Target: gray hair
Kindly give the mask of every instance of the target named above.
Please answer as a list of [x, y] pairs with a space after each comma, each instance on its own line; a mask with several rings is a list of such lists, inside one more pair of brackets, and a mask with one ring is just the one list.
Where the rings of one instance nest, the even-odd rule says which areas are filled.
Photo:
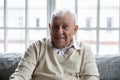
[[65, 9], [55, 9], [52, 13], [50, 21], [51, 24], [53, 20], [55, 17], [60, 17], [64, 15], [66, 13], [68, 13], [73, 19], [75, 24], [77, 24], [76, 17], [76, 13], [74, 11], [67, 9], [63, 8]]

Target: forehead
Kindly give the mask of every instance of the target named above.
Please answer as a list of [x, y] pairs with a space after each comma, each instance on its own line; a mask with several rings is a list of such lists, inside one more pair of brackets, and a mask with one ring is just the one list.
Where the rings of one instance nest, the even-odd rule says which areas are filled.
[[57, 16], [55, 16], [53, 17], [53, 21], [51, 22], [56, 23], [69, 23], [67, 24], [72, 23], [74, 22], [72, 16], [71, 18], [70, 14], [66, 13], [65, 14]]

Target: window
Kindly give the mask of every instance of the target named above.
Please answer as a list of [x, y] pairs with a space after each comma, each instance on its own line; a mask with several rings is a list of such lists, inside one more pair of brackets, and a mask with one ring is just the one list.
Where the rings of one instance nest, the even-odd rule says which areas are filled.
[[100, 19], [99, 34], [99, 42], [100, 40], [99, 44], [100, 48], [99, 46], [99, 53], [102, 54], [114, 54], [119, 52], [119, 45], [120, 47], [119, 41], [120, 43], [119, 36], [120, 36], [119, 32], [120, 32], [119, 28], [120, 24], [119, 26], [119, 20], [120, 16], [119, 9], [120, 3], [119, 5], [119, 0], [100, 0]]
[[[70, 9], [75, 10], [75, 0], [56, 0], [56, 8], [66, 8]], [[64, 5], [63, 6], [63, 4], [64, 4]], [[62, 6], [61, 7], [61, 5], [62, 5]]]
[[0, 0], [0, 51], [3, 52], [4, 52], [4, 26], [3, 28], [4, 24], [4, 16], [3, 18], [4, 14], [4, 0]]
[[48, 24], [52, 10], [56, 8], [68, 8], [76, 12], [77, 14], [77, 24], [78, 22], [79, 29], [76, 35], [76, 39], [80, 41], [84, 41], [89, 44], [90, 44], [95, 54], [105, 55], [106, 54], [115, 54], [120, 52], [120, 1], [118, 0], [0, 0], [0, 53], [7, 52], [11, 53], [12, 52], [23, 52], [31, 42], [40, 39], [44, 37], [49, 36], [48, 25]]
[[120, 18], [119, 12], [120, 8], [119, 0], [70, 0], [68, 1], [56, 0], [56, 8], [60, 8], [63, 7], [72, 9], [76, 11], [77, 13], [77, 20], [79, 28], [79, 31], [77, 33], [77, 40], [82, 41], [84, 41], [91, 45], [92, 48], [95, 54], [103, 54], [101, 55], [110, 54], [114, 54], [119, 53], [120, 49], [120, 31], [119, 26], [120, 26], [119, 22]]
[[85, 22], [87, 28], [90, 28], [91, 26], [92, 18], [90, 17], [88, 17], [84, 20], [86, 20], [86, 24]]
[[28, 42], [31, 43], [31, 42], [42, 38], [46, 36], [47, 36], [47, 30], [46, 32], [47, 28], [47, 0], [28, 0], [28, 6], [29, 4], [28, 9], [28, 27], [27, 25], [28, 29]]
[[[0, 0], [0, 53], [6, 52], [9, 53], [16, 52], [21, 53], [19, 52], [24, 52], [24, 51], [28, 45], [29, 44], [34, 41], [36, 40], [44, 37], [47, 36], [47, 18], [47, 0], [15, 0]], [[43, 34], [45, 35], [40, 35]]]
[[107, 28], [112, 28], [112, 17], [108, 17], [106, 22], [108, 22], [106, 24]]
[[6, 7], [6, 14], [5, 12], [6, 16], [5, 14], [6, 19], [5, 24], [7, 25], [3, 26], [6, 28], [4, 28], [5, 30], [6, 44], [5, 46], [6, 52], [18, 52], [18, 50], [22, 52], [24, 50], [25, 46], [24, 43], [25, 45], [25, 34], [24, 36], [25, 32], [25, 1], [23, 0], [6, 0], [6, 4], [4, 4]]

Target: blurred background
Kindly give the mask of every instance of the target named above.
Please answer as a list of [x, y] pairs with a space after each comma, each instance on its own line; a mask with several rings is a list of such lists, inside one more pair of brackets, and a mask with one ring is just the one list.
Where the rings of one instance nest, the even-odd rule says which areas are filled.
[[77, 21], [79, 28], [79, 29], [75, 37], [77, 41], [84, 41], [90, 45], [95, 55], [107, 55], [120, 53], [120, 0], [0, 0], [0, 53], [13, 53], [11, 52], [23, 53], [30, 43], [31, 43], [42, 38], [46, 37], [50, 35], [49, 32], [48, 25], [51, 13], [55, 8], [68, 8], [75, 11], [77, 14]]

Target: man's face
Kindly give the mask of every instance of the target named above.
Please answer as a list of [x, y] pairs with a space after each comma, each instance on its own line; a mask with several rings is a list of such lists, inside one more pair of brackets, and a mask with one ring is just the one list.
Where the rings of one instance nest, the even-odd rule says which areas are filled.
[[74, 22], [72, 18], [69, 14], [65, 13], [67, 14], [62, 15], [64, 16], [59, 17], [55, 17], [53, 20], [52, 24], [49, 24], [50, 29], [51, 31], [51, 35], [52, 45], [57, 48], [61, 48], [60, 49], [70, 45], [71, 42], [74, 34], [75, 34], [78, 28], [78, 26], [74, 24]]

